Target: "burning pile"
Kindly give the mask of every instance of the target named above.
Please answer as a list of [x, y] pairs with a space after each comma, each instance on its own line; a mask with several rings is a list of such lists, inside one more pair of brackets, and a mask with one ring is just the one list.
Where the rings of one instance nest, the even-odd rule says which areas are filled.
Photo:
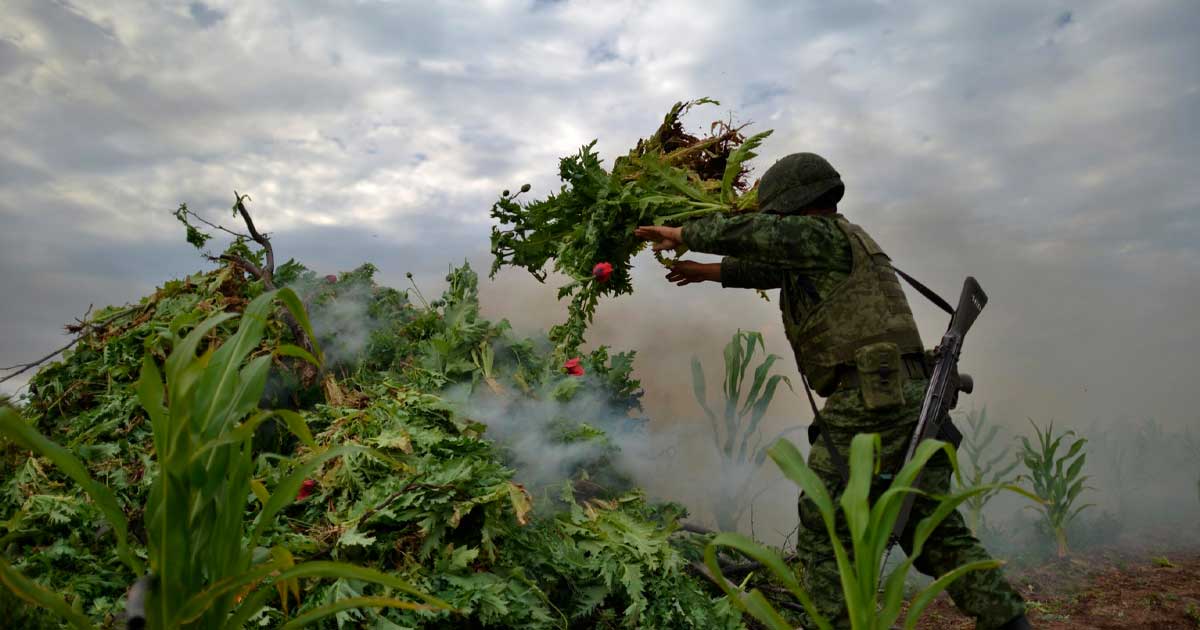
[[[742, 628], [739, 614], [703, 579], [685, 570], [704, 542], [679, 532], [680, 506], [648, 503], [612, 465], [614, 450], [608, 432], [639, 430], [640, 384], [631, 378], [633, 354], [598, 349], [565, 366], [546, 340], [514, 338], [507, 323], [480, 317], [476, 275], [467, 265], [450, 271], [442, 299], [414, 304], [407, 292], [378, 286], [370, 264], [337, 276], [318, 275], [292, 260], [255, 278], [245, 264], [262, 271], [266, 258], [237, 242], [237, 261], [217, 255], [218, 268], [167, 283], [133, 307], [98, 311], [76, 348], [36, 373], [18, 409], [23, 422], [61, 445], [113, 494], [130, 527], [128, 537], [133, 553], [145, 559], [148, 494], [160, 469], [151, 422], [135, 387], [145, 354], [160, 365], [180, 339], [218, 313], [238, 314], [266, 290], [262, 277], [296, 292], [309, 311], [313, 347], [326, 358], [320, 376], [310, 384], [295, 366], [300, 347], [280, 312], [267, 319], [261, 342], [247, 355], [272, 362], [259, 407], [294, 409], [307, 427], [295, 438], [293, 424], [264, 423], [253, 435], [253, 478], [242, 516], [248, 523], [265, 517], [263, 497], [279, 494], [291, 500], [265, 527], [256, 552], [300, 561], [344, 561], [385, 572], [450, 605], [455, 611], [349, 607], [348, 601], [380, 601], [393, 593], [386, 586], [350, 579], [303, 579], [277, 584], [280, 593], [249, 618], [255, 626], [276, 627], [317, 609], [341, 606], [321, 627]], [[109, 522], [85, 492], [48, 459], [0, 436], [0, 570], [15, 570], [61, 598], [94, 623], [110, 626], [122, 614], [126, 589], [139, 578], [120, 557]], [[17, 598], [0, 585], [0, 607], [13, 627], [56, 627], [58, 618]], [[233, 338], [237, 325], [230, 319], [205, 334], [198, 362]], [[311, 454], [347, 445], [363, 448], [310, 469], [301, 465]], [[537, 453], [504, 438], [504, 431], [539, 437]], [[473, 412], [484, 407], [510, 423], [501, 431]], [[558, 458], [547, 445], [570, 445], [571, 458]], [[530, 458], [541, 453], [539, 476], [526, 475]]]

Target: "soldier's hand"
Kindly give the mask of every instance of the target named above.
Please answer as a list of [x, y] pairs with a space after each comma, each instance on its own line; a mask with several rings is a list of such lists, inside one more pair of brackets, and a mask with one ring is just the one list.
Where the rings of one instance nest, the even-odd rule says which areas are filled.
[[669, 281], [675, 283], [679, 286], [706, 281], [720, 281], [720, 263], [703, 263], [687, 260], [675, 261], [665, 278]]
[[681, 228], [677, 227], [655, 226], [642, 226], [635, 229], [635, 236], [640, 239], [654, 242], [653, 251], [658, 252], [666, 250], [674, 250], [682, 246], [683, 242]]

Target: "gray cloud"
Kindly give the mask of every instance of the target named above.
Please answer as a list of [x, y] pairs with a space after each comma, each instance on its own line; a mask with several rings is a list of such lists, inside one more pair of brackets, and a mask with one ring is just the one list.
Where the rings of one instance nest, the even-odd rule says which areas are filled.
[[222, 21], [226, 15], [222, 12], [211, 8], [202, 2], [193, 2], [188, 5], [188, 12], [196, 22], [203, 28], [207, 28]]

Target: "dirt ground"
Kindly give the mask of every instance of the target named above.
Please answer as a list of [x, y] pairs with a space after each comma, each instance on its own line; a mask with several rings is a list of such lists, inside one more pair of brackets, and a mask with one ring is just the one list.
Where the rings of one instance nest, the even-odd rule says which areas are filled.
[[[1049, 630], [1078, 629], [1111, 629], [1200, 630], [1200, 550], [1164, 554], [1147, 547], [1134, 551], [1105, 550], [1079, 554], [1035, 567], [1014, 567], [1007, 569], [1008, 577], [1028, 601], [1030, 619], [1034, 628]], [[974, 627], [973, 621], [959, 613], [944, 593], [926, 611], [918, 627], [930, 630], [968, 630]]]

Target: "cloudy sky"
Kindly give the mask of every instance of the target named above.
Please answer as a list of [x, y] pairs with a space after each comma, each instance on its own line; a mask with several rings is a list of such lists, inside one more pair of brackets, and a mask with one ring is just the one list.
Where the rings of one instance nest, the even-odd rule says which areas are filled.
[[[1197, 423], [1200, 281], [1200, 4], [1187, 0], [967, 3], [858, 1], [832, 2], [453, 2], [0, 0], [0, 367], [32, 359], [64, 342], [60, 326], [89, 307], [137, 299], [163, 281], [204, 267], [169, 214], [181, 202], [213, 218], [225, 218], [235, 189], [252, 195], [251, 208], [280, 251], [327, 273], [374, 261], [385, 283], [401, 287], [409, 270], [433, 293], [447, 265], [466, 259], [487, 268], [488, 208], [499, 190], [530, 182], [537, 197], [556, 187], [556, 160], [594, 138], [608, 160], [651, 132], [673, 102], [705, 95], [722, 105], [695, 112], [687, 123], [697, 129], [725, 116], [775, 130], [756, 162], [756, 174], [791, 151], [818, 151], [839, 167], [849, 188], [841, 210], [870, 230], [901, 267], [953, 296], [967, 273], [977, 276], [992, 300], [968, 342], [964, 361], [979, 383], [973, 402], [1016, 424], [1029, 417], [1085, 425], [1155, 417], [1177, 426]], [[691, 405], [686, 362], [696, 352], [715, 371], [721, 346], [737, 327], [765, 330], [770, 350], [787, 355], [775, 304], [713, 287], [671, 288], [647, 259], [641, 266], [636, 295], [603, 305], [592, 341], [639, 349], [651, 416], [681, 415]], [[551, 289], [512, 271], [483, 289], [488, 311], [530, 332], [562, 318]], [[935, 343], [945, 318], [913, 297], [927, 343]], [[802, 399], [788, 394], [775, 411], [781, 418], [804, 417]]]

